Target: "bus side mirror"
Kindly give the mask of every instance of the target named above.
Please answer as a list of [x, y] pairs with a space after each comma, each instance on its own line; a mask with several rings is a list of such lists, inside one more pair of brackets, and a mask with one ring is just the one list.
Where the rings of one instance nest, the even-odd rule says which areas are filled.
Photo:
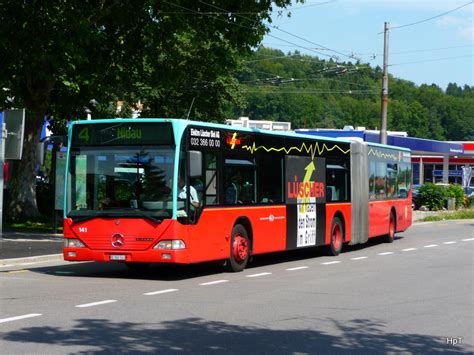
[[189, 175], [192, 179], [194, 177], [198, 177], [202, 176], [202, 153], [199, 151], [188, 151], [189, 172]]

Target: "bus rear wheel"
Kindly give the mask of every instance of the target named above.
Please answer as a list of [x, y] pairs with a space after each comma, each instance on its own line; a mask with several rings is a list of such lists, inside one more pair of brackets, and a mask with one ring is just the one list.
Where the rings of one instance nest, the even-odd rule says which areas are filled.
[[331, 224], [330, 241], [330, 254], [334, 256], [335, 256], [339, 255], [342, 250], [344, 235], [344, 230], [342, 222], [339, 217], [334, 217]]
[[395, 218], [395, 216], [393, 212], [391, 212], [390, 215], [389, 224], [389, 228], [388, 233], [385, 237], [385, 242], [390, 243], [391, 243], [394, 241], [396, 225]]
[[248, 236], [247, 231], [242, 225], [238, 224], [234, 226], [232, 232], [232, 236], [230, 246], [230, 257], [227, 263], [227, 267], [229, 271], [235, 272], [239, 272], [244, 270], [249, 260], [250, 252], [250, 244]]

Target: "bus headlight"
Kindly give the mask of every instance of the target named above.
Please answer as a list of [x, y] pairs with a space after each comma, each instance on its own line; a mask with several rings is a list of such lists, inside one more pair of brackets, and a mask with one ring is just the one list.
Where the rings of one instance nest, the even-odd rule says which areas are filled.
[[83, 248], [86, 246], [78, 239], [74, 239], [66, 238], [64, 241], [64, 247], [67, 248]]
[[161, 240], [154, 248], [154, 249], [163, 250], [178, 250], [185, 249], [185, 243], [181, 240]]

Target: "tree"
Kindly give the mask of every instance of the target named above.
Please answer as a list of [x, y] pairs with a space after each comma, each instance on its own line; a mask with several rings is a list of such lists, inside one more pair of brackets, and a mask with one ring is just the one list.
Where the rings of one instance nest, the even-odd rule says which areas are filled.
[[[184, 116], [194, 98], [194, 116], [208, 120], [219, 119], [224, 105], [230, 102], [238, 103], [238, 89], [235, 80], [230, 74], [239, 67], [238, 55], [245, 55], [260, 42], [267, 29], [264, 23], [269, 21], [273, 7], [288, 7], [291, 0], [261, 1], [244, 0], [208, 1], [181, 0], [171, 2], [163, 0], [100, 0], [30, 1], [0, 0], [0, 57], [3, 65], [0, 72], [1, 98], [1, 109], [25, 107], [27, 111], [23, 159], [14, 163], [10, 194], [10, 204], [7, 210], [9, 219], [38, 215], [35, 189], [36, 147], [44, 117], [49, 117], [55, 130], [64, 127], [64, 121], [84, 115], [84, 109], [93, 100], [101, 104], [101, 113], [114, 111], [112, 103], [120, 99], [130, 106], [140, 101], [144, 103], [147, 114]], [[245, 12], [245, 17], [238, 14]]]

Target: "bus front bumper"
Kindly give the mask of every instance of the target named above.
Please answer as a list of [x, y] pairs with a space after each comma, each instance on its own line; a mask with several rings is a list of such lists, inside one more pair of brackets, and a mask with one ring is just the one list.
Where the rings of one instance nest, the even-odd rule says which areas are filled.
[[121, 251], [113, 250], [91, 250], [87, 248], [64, 248], [63, 251], [64, 260], [69, 261], [104, 261], [108, 262], [112, 261], [121, 262], [140, 262], [163, 263], [175, 263], [186, 264], [190, 262], [186, 250], [157, 250], [135, 251], [129, 251], [125, 250]]

